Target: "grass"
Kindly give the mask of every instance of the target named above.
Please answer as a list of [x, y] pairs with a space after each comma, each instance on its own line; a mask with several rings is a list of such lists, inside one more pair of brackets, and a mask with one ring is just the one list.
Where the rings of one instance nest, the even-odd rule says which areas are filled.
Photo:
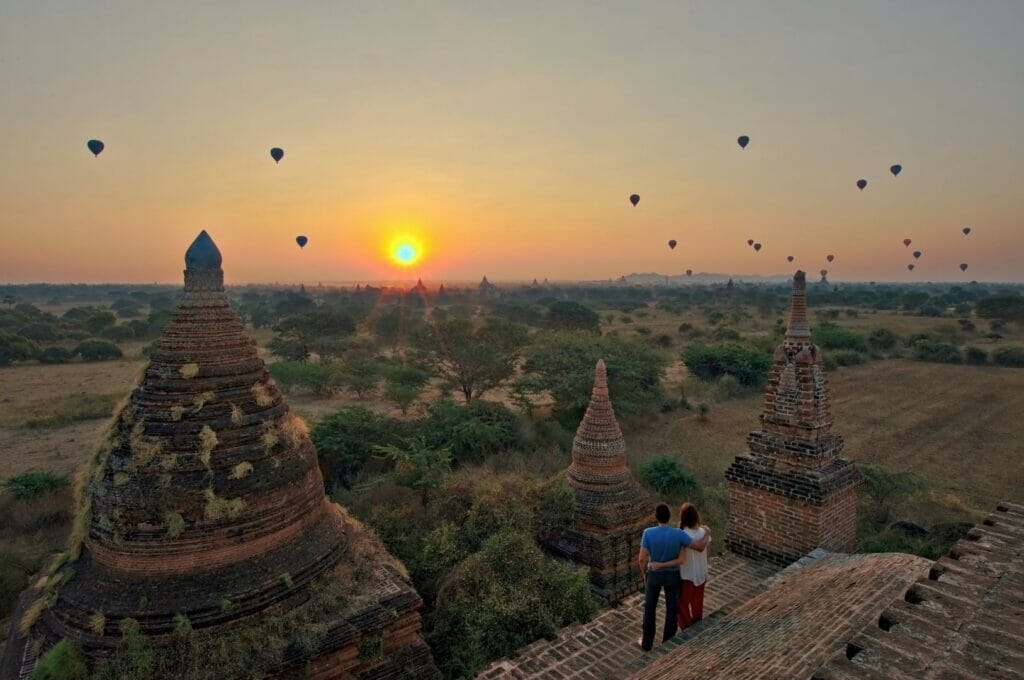
[[114, 407], [124, 395], [120, 393], [74, 393], [42, 401], [34, 402], [26, 407], [0, 416], [0, 427], [37, 429], [61, 427], [83, 421], [110, 417]]
[[234, 518], [240, 515], [244, 510], [246, 506], [246, 502], [241, 498], [228, 499], [217, 496], [211, 488], [205, 491], [206, 502], [205, 507], [205, 515], [207, 519], [214, 520], [225, 518]]
[[247, 461], [242, 461], [233, 467], [230, 476], [233, 479], [242, 479], [253, 471], [253, 465]]
[[0, 483], [0, 488], [7, 490], [17, 499], [24, 500], [37, 497], [63, 488], [68, 486], [68, 480], [66, 476], [43, 471], [30, 471], [7, 479]]

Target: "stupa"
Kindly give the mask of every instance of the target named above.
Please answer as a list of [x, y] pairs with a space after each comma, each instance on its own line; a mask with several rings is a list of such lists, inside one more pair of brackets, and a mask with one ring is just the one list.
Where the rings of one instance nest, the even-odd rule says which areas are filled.
[[839, 457], [843, 447], [843, 437], [833, 432], [829, 386], [823, 370], [821, 350], [812, 343], [806, 308], [806, 273], [799, 271], [794, 275], [790, 316], [784, 340], [775, 351], [765, 393], [760, 430], [747, 435], [748, 454], [738, 456], [725, 473], [729, 487], [730, 521], [727, 545], [732, 552], [789, 564], [815, 548], [850, 553], [856, 550], [857, 492], [862, 478], [853, 463]]
[[[283, 617], [292, 625], [320, 631], [315, 643], [298, 654], [293, 643], [283, 640], [281, 653], [258, 671], [268, 674], [288, 672], [297, 666], [315, 678], [380, 676], [410, 668], [428, 677], [435, 669], [420, 632], [420, 599], [376, 538], [326, 497], [316, 451], [300, 418], [290, 411], [224, 293], [221, 252], [204, 230], [185, 252], [184, 297], [152, 350], [150, 363], [84, 470], [75, 531], [69, 551], [37, 585], [38, 594], [22, 619], [22, 639], [45, 651], [63, 638], [77, 642], [94, 663], [115, 653], [126, 619], [133, 620], [141, 632], [160, 647], [184, 622], [207, 638], [224, 636]], [[270, 639], [253, 630], [248, 645], [271, 645]]]
[[572, 461], [565, 477], [575, 495], [577, 508], [573, 526], [565, 527], [542, 538], [544, 545], [553, 552], [589, 568], [591, 585], [596, 595], [608, 603], [614, 603], [642, 587], [643, 577], [636, 563], [643, 529], [652, 524], [653, 506], [626, 466], [625, 441], [615, 417], [609, 395], [606, 368], [603, 360], [598, 360], [591, 399], [573, 442]]

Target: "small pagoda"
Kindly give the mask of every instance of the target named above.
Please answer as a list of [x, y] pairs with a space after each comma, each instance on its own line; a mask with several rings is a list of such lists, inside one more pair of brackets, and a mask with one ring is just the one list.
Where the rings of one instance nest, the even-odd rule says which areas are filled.
[[829, 386], [823, 370], [821, 350], [812, 343], [806, 308], [806, 280], [804, 271], [795, 272], [789, 321], [783, 342], [776, 348], [765, 392], [760, 430], [747, 435], [748, 453], [737, 457], [726, 472], [729, 489], [730, 521], [726, 547], [736, 553], [788, 564], [816, 548], [845, 552], [855, 551], [860, 474], [851, 462], [840, 457], [843, 447], [843, 437], [833, 432]]
[[573, 525], [541, 537], [546, 549], [588, 568], [593, 592], [606, 603], [614, 603], [643, 587], [643, 576], [636, 565], [642, 530], [652, 524], [653, 506], [626, 466], [625, 443], [610, 401], [605, 363], [600, 359], [596, 366], [591, 400], [573, 441], [572, 460], [566, 474], [566, 479], [575, 496], [577, 508]]
[[[403, 576], [404, 570], [372, 534], [326, 497], [316, 451], [302, 420], [289, 409], [224, 294], [221, 252], [204, 230], [185, 253], [184, 297], [152, 350], [150, 364], [82, 471], [75, 527], [68, 552], [55, 561], [35, 586], [12, 643], [20, 646], [22, 668], [31, 668], [37, 656], [64, 638], [77, 643], [93, 664], [115, 654], [128, 625], [162, 648], [185, 628], [234, 648], [265, 676], [302, 671], [312, 678], [389, 677], [406, 670], [429, 678], [436, 670], [420, 634], [419, 597]], [[301, 650], [287, 636], [300, 629], [322, 632]], [[210, 677], [228, 677], [210, 666]]]

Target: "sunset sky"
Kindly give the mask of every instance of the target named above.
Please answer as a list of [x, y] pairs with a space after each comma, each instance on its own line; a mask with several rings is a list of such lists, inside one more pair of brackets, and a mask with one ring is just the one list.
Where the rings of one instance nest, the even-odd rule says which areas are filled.
[[[57, 2], [6, 0], [0, 6], [0, 282], [180, 282], [183, 251], [200, 229], [207, 229], [222, 249], [228, 282], [414, 280], [606, 279], [630, 272], [768, 274], [828, 267], [830, 280], [1022, 280], [1024, 268], [1024, 1], [805, 2], [338, 2]], [[404, 234], [423, 250], [416, 265], [399, 269], [386, 252]], [[84, 146], [94, 136], [107, 144], [97, 159]], [[924, 253], [912, 275], [905, 268], [917, 248]], [[279, 165], [269, 157], [273, 145], [286, 150]], [[747, 237], [765, 244], [759, 254], [746, 246]], [[741, 133], [752, 137], [746, 151], [735, 144]], [[887, 170], [894, 162], [905, 168], [895, 180]], [[310, 239], [301, 251], [293, 240], [301, 233]]]

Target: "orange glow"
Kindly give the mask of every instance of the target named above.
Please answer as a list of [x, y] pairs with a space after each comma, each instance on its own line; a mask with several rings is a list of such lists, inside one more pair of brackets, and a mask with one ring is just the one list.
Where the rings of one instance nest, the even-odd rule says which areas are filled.
[[404, 269], [420, 263], [423, 259], [425, 250], [423, 239], [407, 229], [395, 233], [388, 239], [386, 247], [386, 255], [393, 263]]

